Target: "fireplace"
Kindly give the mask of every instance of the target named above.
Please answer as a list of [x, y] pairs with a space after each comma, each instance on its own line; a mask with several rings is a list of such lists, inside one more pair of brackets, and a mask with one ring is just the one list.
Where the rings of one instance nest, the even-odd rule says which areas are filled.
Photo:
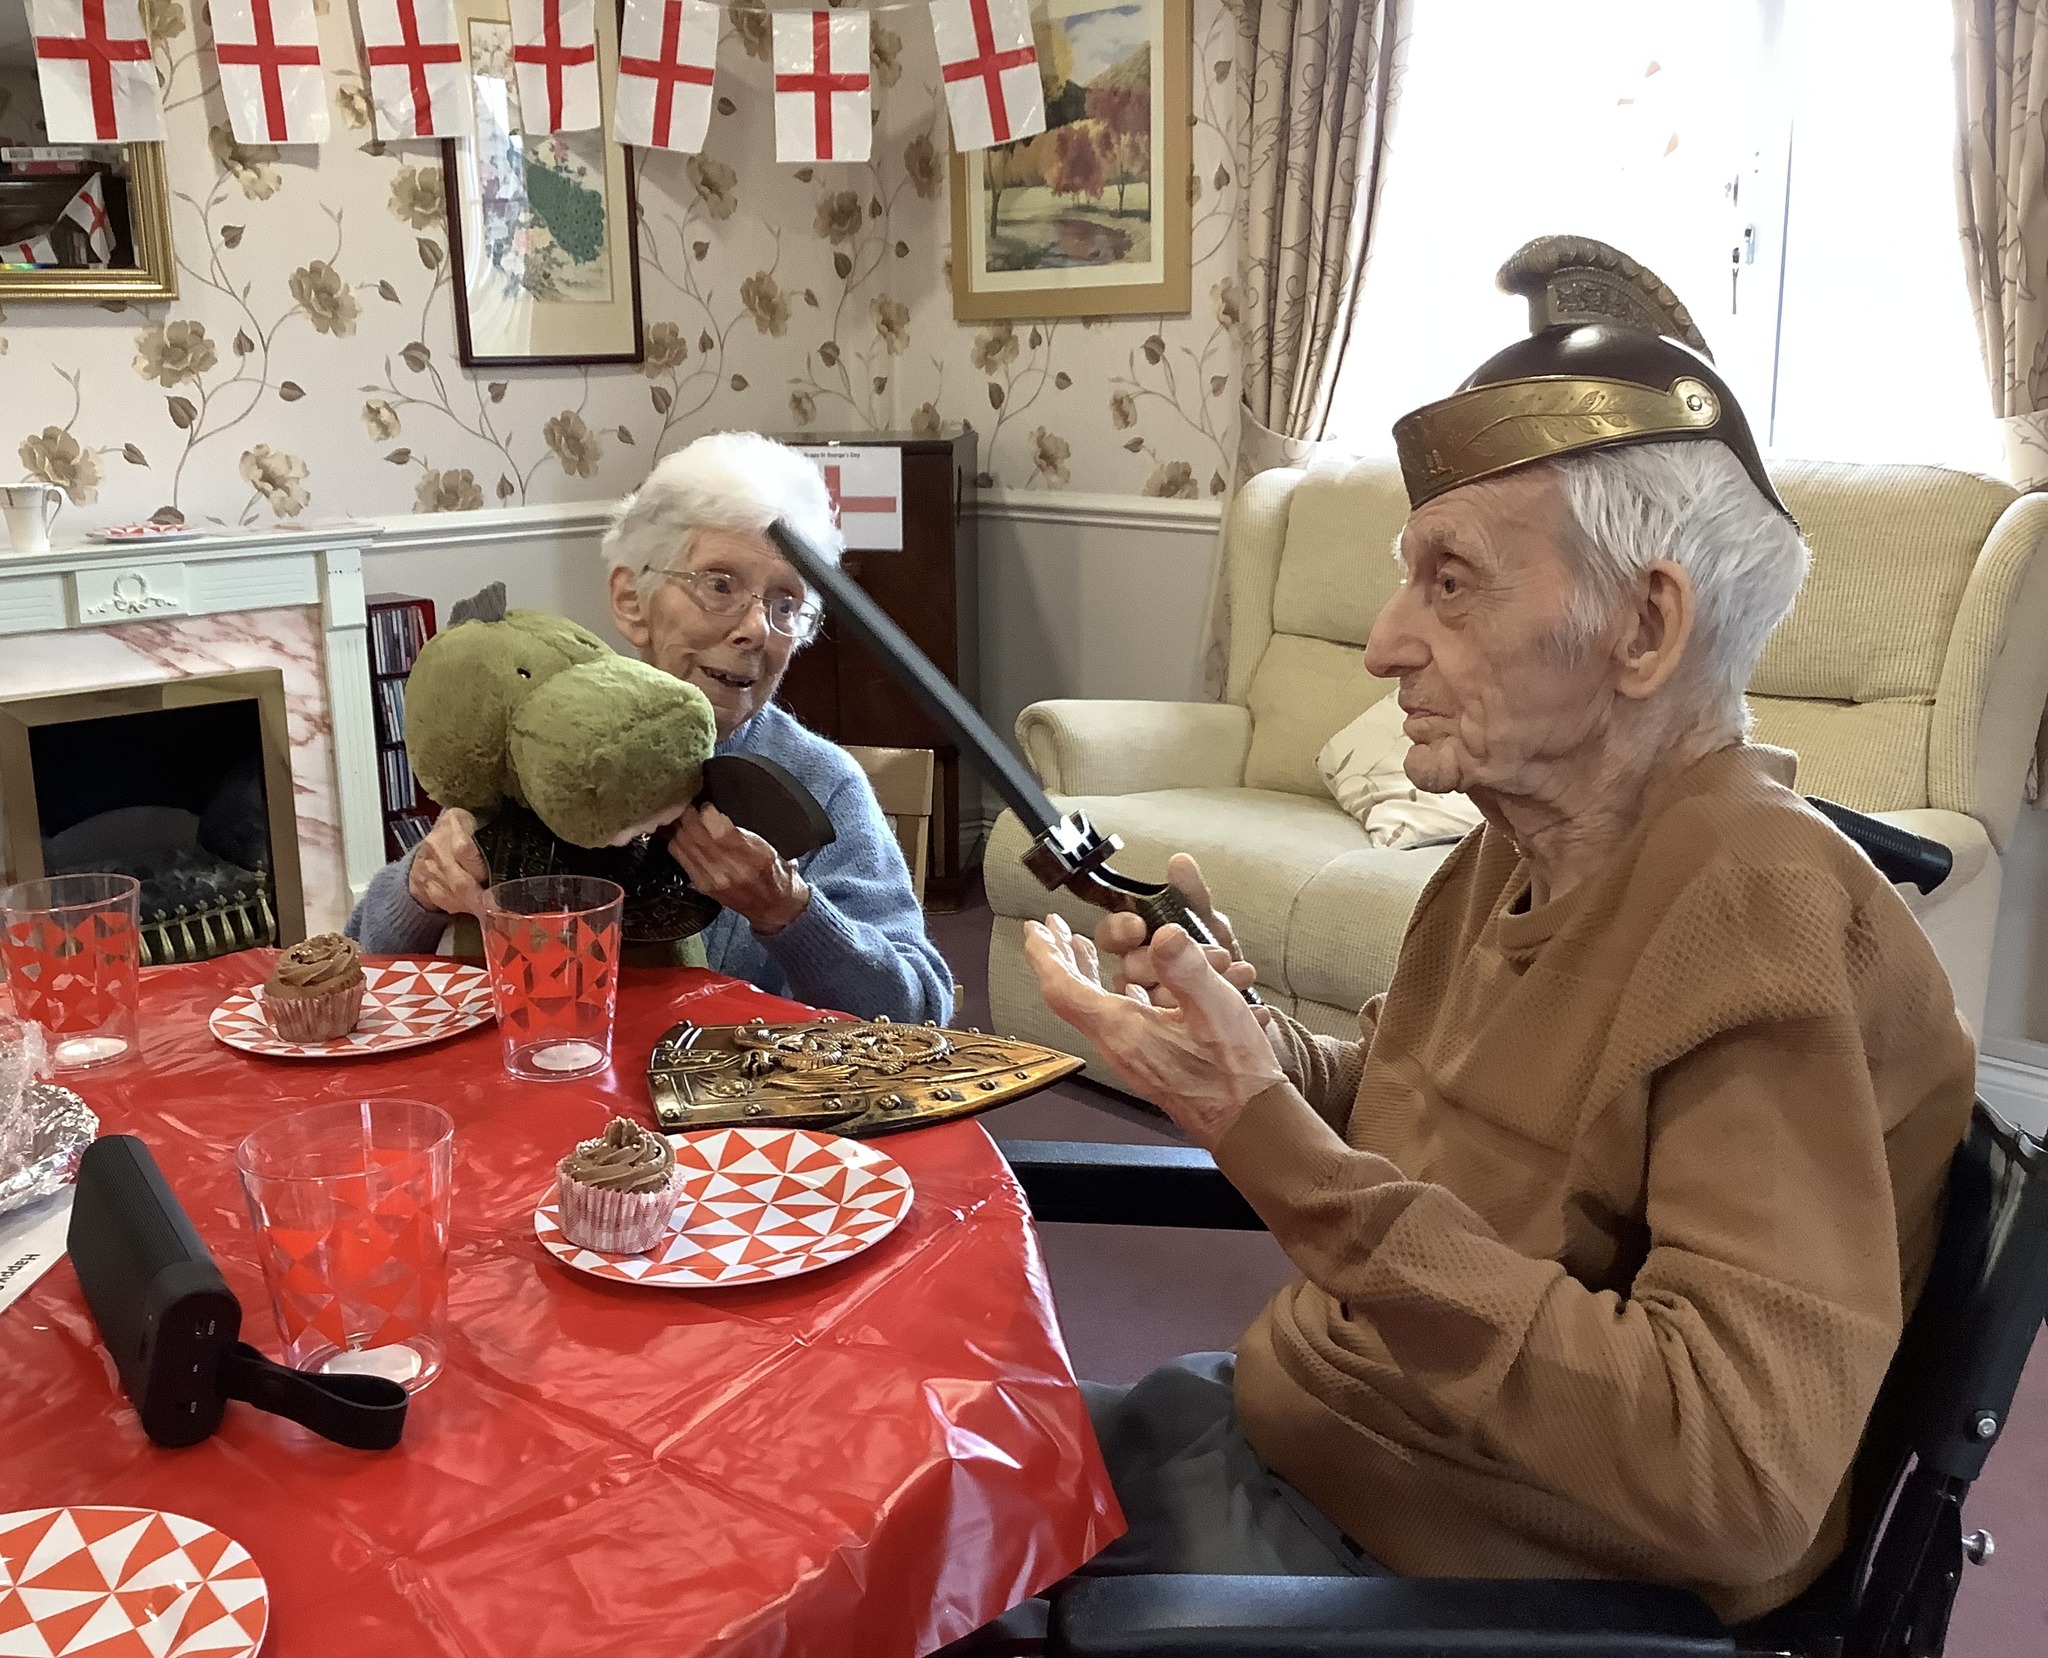
[[87, 870], [127, 874], [140, 880], [144, 962], [196, 961], [244, 948], [295, 942], [306, 935], [283, 675], [270, 668], [0, 700], [0, 871], [8, 882]]

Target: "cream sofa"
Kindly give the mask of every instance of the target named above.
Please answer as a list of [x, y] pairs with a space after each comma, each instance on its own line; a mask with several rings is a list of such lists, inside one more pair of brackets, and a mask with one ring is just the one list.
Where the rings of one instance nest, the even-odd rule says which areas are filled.
[[[1341, 471], [1270, 471], [1251, 480], [1233, 502], [1222, 536], [1232, 603], [1227, 699], [1219, 703], [1052, 701], [1025, 709], [1016, 733], [1046, 789], [1125, 841], [1117, 868], [1153, 880], [1176, 849], [1196, 856], [1271, 1000], [1326, 1033], [1355, 1033], [1355, 1011], [1387, 985], [1411, 905], [1448, 849], [1380, 850], [1330, 798], [1315, 768], [1320, 747], [1392, 686], [1365, 673], [1360, 648], [1398, 577], [1389, 551], [1407, 511], [1398, 471], [1385, 461]], [[1956, 855], [1953, 876], [1932, 895], [1907, 894], [1954, 982], [1959, 1007], [1981, 1028], [2004, 851], [2014, 827], [2048, 689], [2048, 496], [2023, 496], [1986, 477], [1922, 467], [1787, 463], [1772, 472], [1814, 549], [1813, 569], [1793, 613], [1773, 637], [1749, 689], [1757, 738], [1800, 753], [1799, 786], [1944, 841]], [[1100, 915], [1064, 895], [1052, 900], [1019, 862], [1027, 837], [1006, 813], [988, 843], [984, 877], [994, 917], [988, 976], [996, 1030], [1085, 1053], [1075, 1034], [1044, 1010], [1022, 956], [1022, 922], [1057, 908], [1075, 927], [1092, 927]], [[1112, 1081], [1091, 1052], [1090, 1074]]]

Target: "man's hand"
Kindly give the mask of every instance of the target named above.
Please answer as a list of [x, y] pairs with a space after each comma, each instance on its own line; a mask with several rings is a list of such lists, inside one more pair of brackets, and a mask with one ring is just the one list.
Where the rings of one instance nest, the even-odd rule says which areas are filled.
[[[1209, 964], [1241, 992], [1256, 981], [1256, 968], [1241, 959], [1229, 918], [1216, 910], [1195, 859], [1184, 853], [1172, 855], [1167, 864], [1167, 880], [1204, 922], [1221, 947], [1208, 947], [1203, 951]], [[1108, 915], [1096, 928], [1095, 947], [1113, 964], [1116, 989], [1123, 991], [1134, 985], [1143, 987], [1154, 1002], [1168, 1007], [1175, 1005], [1172, 991], [1162, 986], [1145, 935], [1144, 919], [1127, 911]]]
[[713, 805], [687, 809], [670, 834], [667, 849], [698, 891], [741, 915], [758, 935], [778, 932], [796, 920], [810, 904], [810, 890], [791, 862], [782, 858], [766, 840], [738, 826]]
[[482, 916], [485, 906], [485, 889], [490, 880], [489, 868], [475, 840], [476, 820], [470, 812], [456, 807], [443, 810], [413, 856], [408, 877], [408, 891], [415, 902], [426, 909], [442, 913]]
[[1114, 1069], [1138, 1093], [1167, 1113], [1198, 1144], [1213, 1151], [1253, 1097], [1286, 1079], [1260, 1020], [1235, 987], [1178, 925], [1161, 928], [1150, 941], [1146, 966], [1158, 976], [1152, 987], [1130, 982], [1119, 996], [1098, 983], [1096, 950], [1055, 915], [1046, 924], [1026, 923], [1025, 952], [1048, 1007], [1091, 1039]]

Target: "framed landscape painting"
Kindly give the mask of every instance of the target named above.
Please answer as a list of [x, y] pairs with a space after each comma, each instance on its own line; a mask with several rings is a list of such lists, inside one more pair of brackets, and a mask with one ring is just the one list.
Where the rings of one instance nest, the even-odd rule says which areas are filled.
[[1191, 0], [1033, 0], [1032, 17], [1047, 110], [1045, 133], [951, 158], [954, 315], [969, 321], [1185, 312], [1190, 303], [1190, 70]]
[[599, 0], [595, 10], [602, 124], [596, 130], [529, 135], [523, 131], [518, 87], [512, 65], [508, 0], [456, 0], [458, 31], [469, 65], [475, 137], [443, 141], [455, 306], [461, 360], [465, 365], [502, 367], [642, 361], [643, 346], [632, 183], [627, 151], [610, 136], [618, 50], [617, 12], [610, 0]]

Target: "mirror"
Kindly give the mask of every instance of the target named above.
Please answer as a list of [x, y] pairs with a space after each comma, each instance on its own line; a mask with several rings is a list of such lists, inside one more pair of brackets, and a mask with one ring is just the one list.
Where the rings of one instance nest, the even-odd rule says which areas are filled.
[[26, 6], [0, 3], [0, 304], [36, 298], [94, 300], [171, 298], [177, 290], [170, 235], [169, 200], [161, 143], [51, 146], [43, 128], [41, 97]]

